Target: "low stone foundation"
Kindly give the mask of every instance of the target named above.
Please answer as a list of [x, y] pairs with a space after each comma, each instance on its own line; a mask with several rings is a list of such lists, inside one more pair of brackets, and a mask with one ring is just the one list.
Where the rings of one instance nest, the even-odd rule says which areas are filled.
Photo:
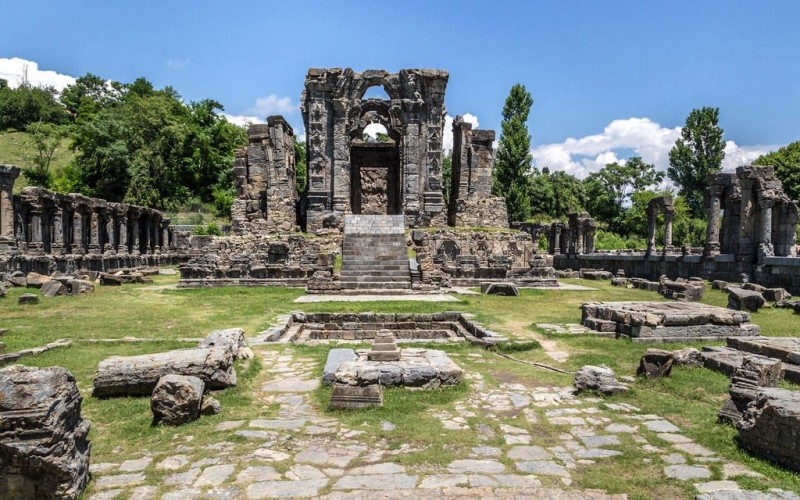
[[750, 317], [748, 313], [733, 311], [719, 307], [687, 302], [597, 302], [582, 304], [582, 324], [591, 329], [602, 332], [615, 332], [617, 337], [623, 337], [638, 342], [669, 341], [680, 342], [691, 340], [720, 340], [734, 336], [759, 336], [759, 326], [749, 323]]
[[458, 312], [450, 312], [427, 314], [399, 313], [307, 313], [296, 312], [281, 318], [281, 324], [257, 336], [269, 341], [317, 344], [333, 341], [342, 342], [364, 342], [374, 340], [380, 331], [387, 330], [395, 335], [398, 342], [426, 341], [468, 341], [480, 345], [489, 345], [504, 341], [507, 339], [473, 322], [471, 315]]

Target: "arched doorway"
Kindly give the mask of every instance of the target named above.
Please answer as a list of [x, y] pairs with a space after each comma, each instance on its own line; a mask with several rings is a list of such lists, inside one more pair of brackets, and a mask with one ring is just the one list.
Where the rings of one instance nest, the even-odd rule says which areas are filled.
[[350, 144], [350, 156], [351, 174], [350, 197], [352, 213], [367, 215], [395, 215], [403, 213], [401, 171], [400, 137], [391, 127], [388, 116], [378, 111], [375, 106], [365, 106], [357, 133], [353, 134]]

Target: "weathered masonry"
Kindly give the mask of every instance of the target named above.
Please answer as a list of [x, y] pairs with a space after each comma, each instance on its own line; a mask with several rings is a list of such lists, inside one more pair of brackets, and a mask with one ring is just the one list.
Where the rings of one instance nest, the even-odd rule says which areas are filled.
[[[644, 253], [600, 253], [577, 255], [555, 255], [554, 266], [560, 269], [598, 268], [613, 272], [623, 270], [625, 275], [657, 280], [662, 275], [677, 278], [701, 277], [707, 279], [741, 282], [743, 275], [750, 281], [769, 287], [783, 287], [793, 293], [800, 293], [800, 259], [797, 254], [796, 235], [798, 220], [798, 204], [786, 195], [772, 166], [745, 165], [737, 168], [735, 172], [725, 172], [709, 176], [706, 197], [708, 221], [704, 248], [692, 249], [684, 246], [677, 249], [672, 246], [671, 222], [674, 211], [672, 200], [667, 197], [654, 199], [648, 207], [648, 250]], [[660, 213], [664, 214], [665, 236], [663, 252], [657, 252], [655, 239], [657, 218]]]
[[[442, 70], [422, 69], [405, 69], [393, 74], [382, 70], [372, 70], [361, 73], [341, 68], [317, 69], [312, 67], [308, 72], [301, 100], [303, 118], [308, 137], [307, 144], [308, 183], [306, 229], [312, 232], [324, 227], [341, 227], [343, 214], [360, 214], [364, 206], [363, 191], [365, 168], [385, 168], [386, 190], [384, 215], [405, 215], [408, 226], [444, 225], [444, 209], [441, 185], [442, 140], [445, 111], [444, 102], [448, 73]], [[363, 130], [371, 123], [381, 124], [387, 130], [390, 141], [376, 145], [363, 145]], [[364, 99], [366, 91], [373, 86], [382, 86], [390, 99]]]
[[163, 257], [164, 263], [178, 263], [165, 257], [188, 247], [188, 235], [173, 230], [168, 219], [160, 211], [122, 203], [114, 203], [77, 194], [60, 194], [37, 187], [25, 187], [19, 195], [12, 194], [14, 184], [20, 173], [18, 166], [0, 165], [0, 258], [0, 270], [18, 268], [24, 271], [50, 272], [56, 269], [63, 271], [78, 269], [100, 270], [152, 262], [151, 256]]

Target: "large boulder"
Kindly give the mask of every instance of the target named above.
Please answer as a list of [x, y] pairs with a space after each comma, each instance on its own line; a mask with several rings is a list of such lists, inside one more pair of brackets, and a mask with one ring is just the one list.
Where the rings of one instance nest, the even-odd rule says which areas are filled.
[[75, 499], [80, 497], [89, 480], [90, 443], [87, 438], [91, 423], [81, 418], [81, 398], [74, 376], [61, 367], [38, 368], [15, 365], [0, 370], [0, 497], [12, 499]]
[[205, 383], [200, 379], [193, 376], [185, 376], [173, 374], [161, 376], [153, 391], [151, 398], [151, 410], [153, 414], [153, 425], [161, 424], [173, 426], [178, 426], [197, 419], [200, 413]]
[[43, 275], [33, 272], [27, 273], [26, 284], [27, 288], [41, 288], [43, 285], [52, 280], [52, 278], [48, 276]]
[[648, 378], [659, 378], [669, 376], [671, 372], [674, 356], [672, 351], [651, 348], [646, 350], [640, 361], [639, 367], [636, 372], [638, 376], [645, 376]]
[[630, 388], [618, 381], [614, 372], [606, 366], [597, 366], [585, 365], [576, 372], [574, 381], [574, 385], [578, 392], [586, 391], [590, 391], [605, 395], [617, 394], [627, 392]]
[[741, 310], [755, 312], [765, 305], [765, 301], [764, 297], [760, 292], [752, 290], [748, 290], [738, 287], [729, 286], [727, 289], [728, 293], [728, 308], [736, 310]]

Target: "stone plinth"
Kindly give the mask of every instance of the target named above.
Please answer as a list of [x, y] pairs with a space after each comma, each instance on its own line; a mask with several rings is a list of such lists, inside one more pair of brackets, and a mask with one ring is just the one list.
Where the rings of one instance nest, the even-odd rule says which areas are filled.
[[336, 383], [354, 386], [365, 386], [379, 383], [384, 386], [398, 386], [432, 388], [441, 386], [458, 384], [463, 378], [463, 371], [443, 351], [413, 348], [406, 348], [401, 351], [401, 358], [397, 361], [370, 361], [367, 356], [368, 351], [364, 350], [355, 351], [358, 357], [356, 361], [342, 363], [335, 373]]

